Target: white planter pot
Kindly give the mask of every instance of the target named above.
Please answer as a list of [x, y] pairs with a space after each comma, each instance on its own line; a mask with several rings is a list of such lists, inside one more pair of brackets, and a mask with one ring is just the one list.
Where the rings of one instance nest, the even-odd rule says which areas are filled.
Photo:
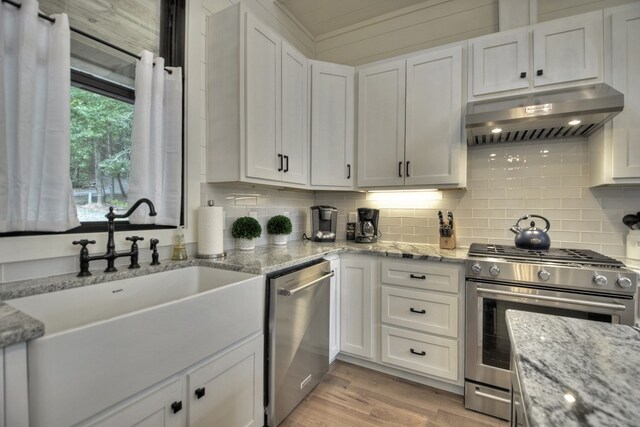
[[274, 234], [276, 235], [272, 235], [272, 243], [275, 245], [286, 245], [288, 241], [288, 235], [284, 234]]
[[253, 239], [236, 238], [236, 243], [237, 249], [242, 250], [251, 250], [255, 249], [255, 243]]

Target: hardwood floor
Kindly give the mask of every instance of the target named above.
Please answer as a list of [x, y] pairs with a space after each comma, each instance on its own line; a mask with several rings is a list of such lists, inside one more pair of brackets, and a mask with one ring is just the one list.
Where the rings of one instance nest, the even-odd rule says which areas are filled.
[[323, 380], [298, 406], [282, 423], [281, 427], [308, 426], [409, 426], [502, 427], [508, 426], [508, 422], [464, 409], [462, 396], [411, 382], [344, 362], [336, 360], [331, 366], [328, 374]]

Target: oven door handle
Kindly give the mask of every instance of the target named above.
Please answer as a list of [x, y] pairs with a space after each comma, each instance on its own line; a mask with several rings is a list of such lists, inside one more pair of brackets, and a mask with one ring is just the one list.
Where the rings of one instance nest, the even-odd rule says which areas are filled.
[[577, 300], [566, 298], [549, 296], [525, 294], [515, 292], [498, 290], [477, 287], [477, 291], [489, 294], [501, 295], [525, 298], [530, 298], [555, 302], [572, 304], [585, 306], [618, 310], [619, 311], [625, 311], [626, 307], [621, 304], [616, 304]]

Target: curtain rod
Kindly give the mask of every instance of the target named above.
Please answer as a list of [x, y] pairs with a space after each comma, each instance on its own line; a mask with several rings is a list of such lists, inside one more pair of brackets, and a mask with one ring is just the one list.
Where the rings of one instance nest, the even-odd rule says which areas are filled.
[[[120, 52], [137, 59], [140, 61], [141, 57], [133, 53], [113, 44], [99, 38], [76, 28], [70, 26], [70, 31], [77, 33], [83, 36]], [[48, 21], [54, 24], [56, 19], [39, 12], [38, 15], [39, 17]], [[19, 9], [23, 5], [12, 0], [2, 0], [2, 2], [5, 2]], [[165, 71], [172, 75], [172, 70], [165, 68]]]

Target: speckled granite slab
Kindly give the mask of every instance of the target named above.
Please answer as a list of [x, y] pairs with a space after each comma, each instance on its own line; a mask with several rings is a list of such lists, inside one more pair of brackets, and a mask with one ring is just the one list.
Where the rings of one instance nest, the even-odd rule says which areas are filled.
[[44, 324], [37, 320], [4, 303], [0, 303], [0, 348], [39, 337], [44, 334]]
[[[231, 250], [223, 260], [193, 259], [183, 261], [161, 261], [161, 265], [151, 266], [147, 263], [141, 263], [141, 268], [131, 270], [121, 266], [117, 272], [107, 273], [100, 271], [92, 271], [92, 276], [79, 278], [74, 274], [62, 275], [0, 284], [0, 301], [85, 286], [197, 265], [244, 272], [254, 274], [267, 274], [311, 261], [332, 254], [349, 253], [388, 256], [434, 261], [463, 263], [466, 259], [467, 248], [452, 250], [442, 250], [433, 245], [425, 245], [383, 242], [375, 244], [359, 244], [348, 242], [322, 243], [306, 241], [293, 241], [284, 246], [271, 245], [258, 247], [250, 251]], [[12, 343], [35, 338], [43, 334], [44, 328], [41, 323], [6, 305], [2, 305], [4, 312], [0, 312], [0, 332], [7, 330], [7, 342]], [[0, 335], [0, 347], [10, 344], [4, 344]]]
[[519, 311], [507, 310], [507, 323], [521, 383], [524, 407], [530, 426], [640, 426], [640, 330], [633, 327]]

